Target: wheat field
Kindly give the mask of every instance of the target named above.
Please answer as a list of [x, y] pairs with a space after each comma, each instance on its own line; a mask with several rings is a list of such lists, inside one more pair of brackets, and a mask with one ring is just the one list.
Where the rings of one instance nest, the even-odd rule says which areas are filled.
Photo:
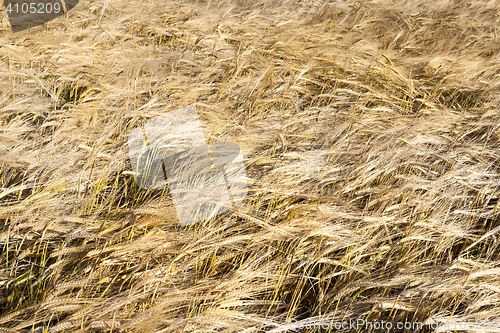
[[[279, 0], [82, 0], [72, 11], [48, 24], [13, 34], [3, 7], [0, 26], [0, 332], [327, 332], [317, 326], [295, 329], [291, 323], [354, 320], [441, 323], [420, 329], [427, 332], [445, 331], [444, 320], [491, 320], [500, 315], [500, 211], [500, 111], [499, 107], [500, 47], [497, 35], [500, 7], [497, 1]], [[237, 143], [244, 154], [249, 193], [235, 208], [207, 221], [180, 227], [168, 190], [144, 190], [135, 184], [127, 148], [128, 134], [144, 122], [166, 112], [194, 104], [204, 126], [206, 139]]]

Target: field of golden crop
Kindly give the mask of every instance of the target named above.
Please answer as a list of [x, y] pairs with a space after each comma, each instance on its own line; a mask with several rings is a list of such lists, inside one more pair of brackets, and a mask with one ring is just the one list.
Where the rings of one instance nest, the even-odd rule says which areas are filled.
[[[500, 107], [500, 42], [498, 32], [500, 4], [494, 1], [284, 0], [83, 0], [65, 16], [27, 31], [12, 33], [3, 7], [0, 20], [0, 332], [293, 332], [291, 323], [353, 320], [440, 323], [420, 331], [444, 331], [443, 320], [493, 320], [500, 316]], [[244, 154], [250, 192], [242, 203], [214, 219], [180, 228], [168, 191], [140, 189], [134, 182], [126, 142], [131, 131], [155, 116], [194, 103], [210, 140], [238, 143]], [[318, 332], [318, 326], [294, 331]]]

